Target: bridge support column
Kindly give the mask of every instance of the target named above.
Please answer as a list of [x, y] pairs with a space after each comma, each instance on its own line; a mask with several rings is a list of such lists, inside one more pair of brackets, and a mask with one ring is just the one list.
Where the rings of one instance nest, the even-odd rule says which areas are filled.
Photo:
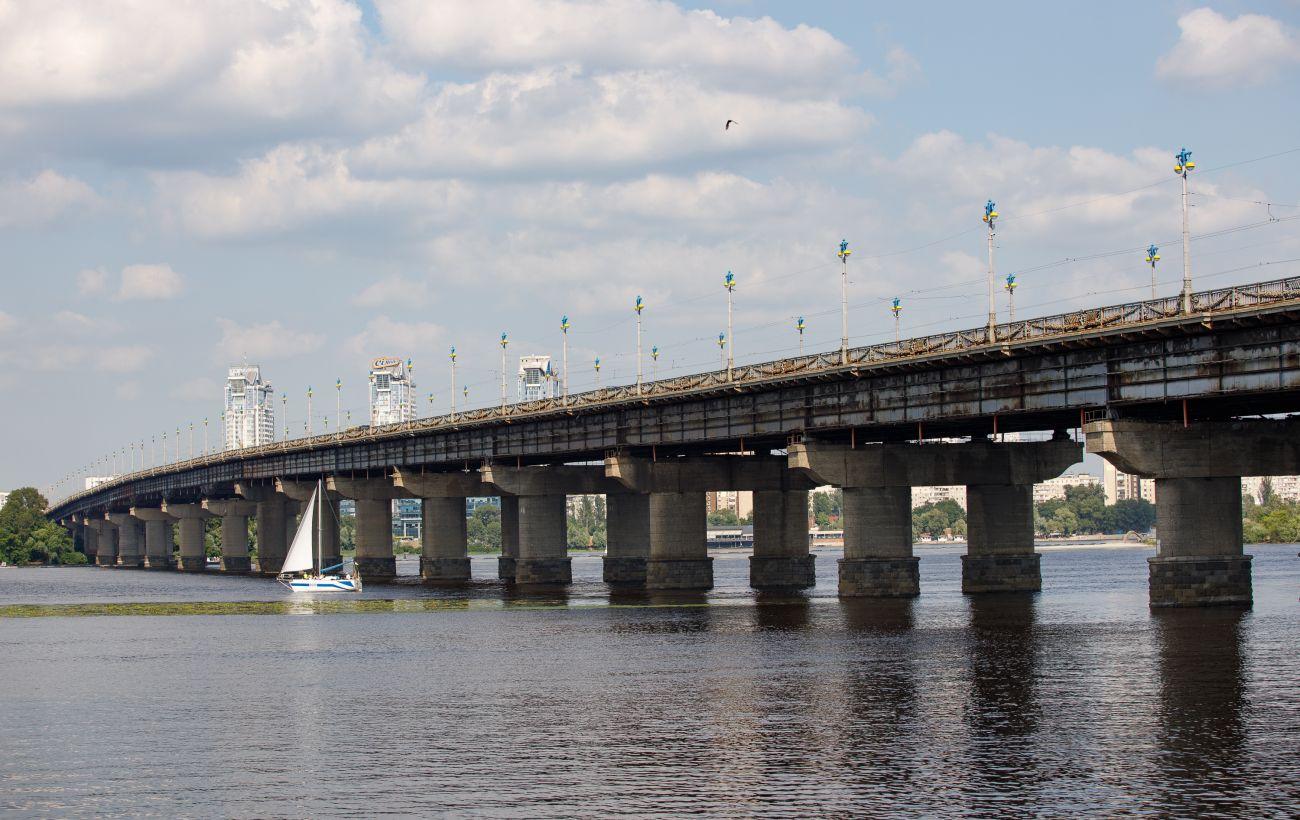
[[420, 573], [425, 582], [433, 584], [456, 584], [468, 581], [472, 577], [467, 548], [467, 531], [466, 498], [450, 497], [422, 497], [422, 547], [420, 563]]
[[972, 484], [967, 486], [967, 527], [968, 553], [962, 556], [962, 592], [968, 593], [1041, 591], [1040, 556], [1034, 552], [1034, 537], [1032, 484]]
[[405, 492], [395, 487], [389, 478], [347, 478], [335, 476], [327, 479], [327, 489], [345, 498], [353, 499], [356, 507], [356, 568], [366, 583], [387, 582], [396, 578], [396, 564], [393, 548], [392, 519], [392, 499], [405, 496]]
[[163, 512], [179, 520], [178, 529], [180, 552], [177, 561], [177, 569], [184, 572], [202, 572], [206, 570], [205, 531], [205, 519], [211, 517], [211, 513], [198, 504], [172, 504], [164, 503]]
[[118, 528], [118, 555], [116, 565], [125, 568], [142, 568], [144, 564], [144, 535], [141, 521], [128, 513], [108, 513], [106, 517]]
[[92, 564], [96, 563], [98, 547], [98, 530], [90, 524], [85, 517], [80, 515], [76, 517], [82, 527], [83, 531], [82, 536], [85, 552], [88, 562]]
[[808, 492], [804, 490], [784, 491], [755, 491], [753, 498], [754, 543], [750, 566], [750, 583], [753, 588], [807, 588], [815, 585], [815, 557], [809, 553]]
[[910, 486], [888, 486], [884, 487], [843, 487], [842, 509], [844, 556], [839, 563], [839, 594], [843, 597], [911, 597], [919, 594], [919, 559], [913, 556], [913, 548]]
[[130, 514], [144, 522], [144, 562], [146, 568], [154, 570], [172, 569], [173, 555], [174, 550], [172, 524], [175, 519], [158, 509], [133, 507]]
[[519, 500], [517, 496], [499, 496], [502, 549], [501, 555], [498, 560], [498, 579], [511, 583], [516, 581], [517, 561], [519, 554]]
[[291, 512], [288, 508], [287, 497], [273, 486], [263, 484], [259, 485], [240, 482], [235, 485], [235, 493], [248, 501], [256, 504], [257, 533], [256, 539], [258, 574], [265, 577], [274, 577], [278, 574], [285, 558], [291, 533], [289, 519]]
[[[318, 520], [312, 521], [313, 557], [316, 553], [316, 540], [320, 540], [321, 569], [336, 566], [342, 563], [339, 529], [339, 495], [334, 492], [325, 491], [322, 500], [324, 507]], [[286, 536], [290, 541], [297, 527], [291, 517], [305, 513], [305, 505], [316, 491], [317, 483], [313, 481], [295, 481], [276, 479], [276, 490], [290, 500], [286, 520]]]
[[1292, 475], [1300, 473], [1300, 419], [1175, 424], [1124, 420], [1094, 422], [1085, 427], [1088, 450], [1105, 458], [1123, 472], [1155, 479], [1158, 554], [1149, 559], [1149, 594], [1151, 607], [1226, 605], [1249, 606], [1253, 603], [1251, 556], [1244, 554], [1240, 478], [1244, 475]]
[[117, 528], [109, 521], [102, 519], [88, 519], [86, 524], [95, 530], [97, 547], [96, 556], [96, 566], [112, 567], [116, 566], [117, 552]]
[[647, 576], [647, 563], [650, 552], [650, 506], [649, 493], [611, 493], [606, 495], [607, 541], [607, 552], [603, 562], [603, 580], [609, 584], [645, 585]]
[[234, 574], [250, 574], [252, 569], [249, 551], [249, 539], [248, 518], [256, 512], [256, 505], [251, 502], [238, 500], [210, 500], [203, 501], [203, 508], [220, 517], [221, 549], [221, 568], [223, 572]]
[[518, 558], [516, 562], [515, 583], [520, 585], [539, 584], [569, 584], [572, 579], [571, 560], [568, 556], [566, 494], [518, 496]]
[[650, 554], [647, 562], [646, 585], [647, 589], [708, 589], [713, 587], [712, 558], [707, 555], [707, 513], [704, 492], [656, 492], [649, 495], [649, 515]]

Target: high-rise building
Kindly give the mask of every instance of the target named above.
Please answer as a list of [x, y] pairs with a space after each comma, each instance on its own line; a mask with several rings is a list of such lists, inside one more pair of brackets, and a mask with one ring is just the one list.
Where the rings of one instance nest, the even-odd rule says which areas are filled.
[[528, 401], [554, 397], [556, 381], [551, 366], [551, 357], [546, 355], [529, 355], [520, 357], [518, 374], [517, 401]]
[[1107, 505], [1112, 505], [1122, 500], [1140, 499], [1155, 504], [1155, 483], [1153, 479], [1148, 479], [1120, 472], [1108, 461], [1103, 460], [1103, 488]]
[[370, 426], [380, 426], [409, 421], [415, 419], [415, 385], [411, 377], [409, 360], [405, 362], [397, 357], [380, 357], [373, 360], [369, 375], [370, 393]]
[[225, 390], [224, 418], [225, 422], [225, 449], [229, 450], [266, 444], [274, 440], [275, 430], [274, 407], [274, 390], [271, 384], [262, 380], [259, 365], [244, 365], [229, 367]]

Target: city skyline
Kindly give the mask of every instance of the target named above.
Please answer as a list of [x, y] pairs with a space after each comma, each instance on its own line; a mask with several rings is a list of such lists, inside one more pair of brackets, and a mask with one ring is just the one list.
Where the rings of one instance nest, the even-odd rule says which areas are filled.
[[[598, 39], [576, 27], [544, 47], [474, 30], [462, 5], [445, 4], [437, 21], [409, 3], [329, 1], [213, 20], [191, 56], [149, 79], [131, 66], [158, 64], [160, 35], [183, 46], [189, 31], [167, 7], [103, 17], [87, 11], [106, 45], [86, 65], [52, 80], [26, 57], [7, 64], [0, 112], [19, 124], [0, 139], [10, 169], [0, 177], [0, 240], [6, 241], [6, 290], [0, 298], [0, 385], [56, 394], [69, 380], [104, 398], [96, 407], [58, 401], [40, 414], [22, 404], [0, 442], [14, 456], [0, 467], [0, 485], [48, 484], [80, 466], [82, 453], [104, 454], [209, 416], [220, 368], [246, 355], [276, 374], [293, 430], [303, 426], [307, 387], [325, 395], [340, 373], [355, 372], [377, 350], [405, 350], [420, 369], [419, 416], [450, 409], [449, 347], [459, 350], [457, 405], [463, 409], [499, 402], [499, 332], [509, 331], [513, 348], [560, 356], [559, 317], [569, 315], [570, 390], [604, 385], [635, 380], [635, 296], [645, 295], [644, 372], [662, 377], [715, 368], [727, 310], [722, 275], [735, 270], [735, 327], [727, 342], [739, 365], [839, 345], [839, 241], [847, 241], [850, 344], [893, 339], [892, 299], [901, 299], [901, 336], [981, 325], [985, 247], [980, 217], [987, 199], [998, 203], [997, 274], [1017, 273], [1017, 317], [1145, 296], [1151, 279], [1145, 249], [1158, 245], [1160, 292], [1176, 293], [1181, 270], [1176, 152], [1193, 150], [1193, 275], [1196, 288], [1285, 275], [1297, 254], [1294, 157], [1295, 112], [1269, 103], [1296, 83], [1294, 8], [1283, 3], [1206, 6], [1105, 4], [1086, 19], [1048, 8], [954, 9], [940, 31], [917, 9], [759, 3], [710, 11], [661, 3], [617, 2], [619, 16]], [[8, 31], [53, 59], [61, 46], [53, 20], [34, 14]], [[368, 404], [364, 383], [344, 378], [340, 402], [357, 420]], [[1023, 64], [1046, 60], [1043, 42], [1018, 33], [1055, 30], [1049, 72], [1023, 72]], [[521, 4], [535, 19], [572, 13], [575, 5]], [[664, 54], [634, 47], [646, 31], [667, 45]], [[1088, 59], [1087, 42], [1110, 42], [1108, 60]], [[65, 430], [54, 442], [15, 430]], [[260, 92], [273, 64], [283, 83]], [[250, 48], [275, 58], [250, 64]], [[162, 128], [169, 114], [187, 126]]]

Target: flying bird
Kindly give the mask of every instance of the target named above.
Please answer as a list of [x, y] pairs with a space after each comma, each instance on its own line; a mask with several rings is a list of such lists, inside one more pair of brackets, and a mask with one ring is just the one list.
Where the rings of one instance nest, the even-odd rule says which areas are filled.
[[732, 124], [739, 124], [736, 120], [728, 119], [724, 125], [724, 131], [728, 131]]

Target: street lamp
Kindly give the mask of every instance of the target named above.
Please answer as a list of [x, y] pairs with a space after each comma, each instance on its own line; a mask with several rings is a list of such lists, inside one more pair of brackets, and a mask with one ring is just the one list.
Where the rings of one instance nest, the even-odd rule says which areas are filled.
[[506, 351], [508, 343], [507, 332], [502, 332], [500, 338], [500, 344], [502, 353], [501, 364], [501, 406], [503, 410], [506, 406], [507, 402], [506, 389]]
[[435, 394], [429, 393], [427, 398], [429, 403], [430, 409], [430, 417], [435, 416], [434, 409]]
[[989, 312], [987, 328], [988, 343], [996, 342], [996, 310], [994, 296], [994, 250], [995, 222], [999, 215], [995, 208], [995, 204], [990, 198], [986, 203], [983, 220], [988, 227], [988, 296]]
[[1157, 295], [1156, 264], [1161, 258], [1158, 252], [1159, 248], [1153, 244], [1148, 247], [1145, 261], [1151, 267], [1151, 296], [1154, 301]]
[[1009, 295], [1009, 321], [1014, 322], [1014, 291], [1017, 286], [1015, 273], [1009, 273], [1006, 277], [1006, 282], [1004, 286]]
[[657, 346], [653, 346], [651, 351], [652, 365], [652, 380], [657, 381], [657, 360], [659, 357], [659, 349]]
[[842, 239], [837, 256], [838, 255], [842, 263], [842, 311], [841, 364], [847, 364], [848, 348], [848, 337], [847, 314], [848, 305], [847, 292], [847, 260], [851, 253], [846, 239]]
[[726, 355], [725, 351], [726, 343], [726, 336], [725, 332], [720, 332], [718, 335], [717, 342], [720, 352], [720, 366], [724, 369], [726, 366]]
[[601, 386], [600, 381], [600, 377], [601, 361], [599, 357], [595, 357], [594, 361], [595, 379], [596, 389], [599, 390]]
[[[724, 278], [724, 287], [727, 292], [727, 329], [726, 334], [728, 338], [732, 338], [733, 293], [737, 282], [732, 272], [728, 271]], [[727, 381], [731, 382], [734, 363], [734, 342], [728, 350], [726, 359]]]
[[1177, 163], [1174, 172], [1181, 177], [1182, 185], [1182, 233], [1183, 255], [1183, 282], [1181, 300], [1183, 313], [1190, 313], [1192, 308], [1191, 299], [1192, 289], [1191, 276], [1188, 198], [1188, 173], [1195, 168], [1195, 163], [1191, 161], [1192, 152], [1183, 147], [1176, 156]]
[[450, 347], [449, 357], [451, 365], [451, 401], [450, 418], [454, 421], [456, 414], [456, 402], [455, 398], [456, 392], [456, 364], [457, 354], [455, 346]]
[[336, 378], [336, 415], [337, 429], [336, 438], [341, 438], [342, 427], [341, 394], [341, 378]]
[[895, 332], [895, 338], [896, 344], [901, 341], [900, 332], [900, 316], [902, 308], [900, 298], [894, 296], [890, 310], [894, 316]]
[[562, 386], [562, 394], [564, 399], [564, 403], [567, 404], [569, 387], [568, 378], [567, 345], [567, 335], [570, 325], [569, 318], [566, 314], [562, 316], [560, 325], [562, 332], [562, 359], [563, 363]]
[[283, 426], [283, 438], [287, 441], [289, 437], [289, 430], [287, 412], [287, 393], [282, 393], [282, 404]]
[[204, 448], [203, 452], [205, 456], [209, 454], [209, 444], [208, 429], [209, 421], [206, 416], [203, 421], [204, 431]]
[[641, 319], [644, 306], [643, 300], [641, 296], [637, 295], [635, 300], [634, 309], [636, 316], [637, 338], [637, 394], [641, 395], [643, 383], [642, 358], [642, 323]]
[[309, 437], [312, 435], [312, 405], [313, 389], [309, 386], [306, 393], [307, 401], [307, 418], [305, 424], [306, 428], [306, 432]]
[[804, 340], [805, 322], [804, 317], [801, 316], [796, 318], [795, 328], [798, 333], [799, 342], [798, 344], [799, 356], [802, 357], [804, 353]]

